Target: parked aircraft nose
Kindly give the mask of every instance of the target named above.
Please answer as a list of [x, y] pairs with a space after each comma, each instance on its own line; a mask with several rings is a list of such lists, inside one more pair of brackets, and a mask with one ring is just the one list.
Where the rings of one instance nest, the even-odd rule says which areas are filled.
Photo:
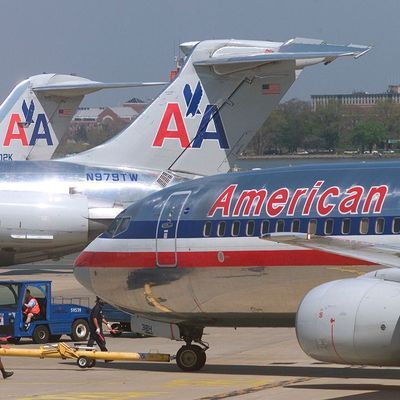
[[76, 259], [74, 263], [74, 275], [75, 277], [84, 287], [93, 292], [92, 284], [90, 276], [90, 270], [89, 266], [91, 261], [87, 258], [91, 256], [89, 253], [82, 252]]

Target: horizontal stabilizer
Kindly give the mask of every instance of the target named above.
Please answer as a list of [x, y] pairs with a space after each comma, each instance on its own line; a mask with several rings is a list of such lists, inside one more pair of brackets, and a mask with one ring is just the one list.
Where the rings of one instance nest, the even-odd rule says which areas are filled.
[[263, 236], [262, 239], [269, 240], [274, 242], [296, 246], [354, 258], [366, 261], [374, 264], [397, 268], [400, 267], [400, 246], [378, 246], [368, 242], [367, 235], [364, 242], [347, 239], [342, 237], [326, 236], [320, 236], [301, 233], [275, 233]]
[[319, 63], [327, 63], [342, 55], [360, 55], [369, 50], [368, 46], [344, 46], [328, 45], [321, 41], [302, 39], [280, 42], [227, 39], [184, 43], [180, 47], [187, 59], [176, 77], [168, 86], [130, 126], [111, 140], [85, 152], [69, 157], [67, 161], [93, 165], [124, 166], [160, 171], [170, 174], [202, 176], [226, 172], [233, 168], [238, 157], [285, 95], [303, 68]]
[[35, 93], [42, 93], [45, 95], [50, 95], [64, 97], [70, 97], [86, 95], [100, 90], [107, 89], [125, 88], [134, 87], [161, 86], [167, 84], [167, 82], [129, 82], [107, 83], [88, 80], [82, 78], [82, 80], [76, 80], [69, 82], [54, 83], [35, 86], [32, 88]]
[[325, 59], [326, 62], [330, 62], [339, 57], [346, 56], [352, 56], [357, 58], [368, 52], [371, 48], [370, 46], [356, 45], [351, 44], [347, 45], [340, 45], [328, 44], [322, 41], [295, 38], [288, 41], [277, 48], [265, 48], [259, 47], [255, 52], [255, 48], [246, 46], [241, 47], [237, 45], [228, 46], [215, 52], [211, 57], [194, 62], [194, 66], [210, 66], [240, 64], [245, 64], [249, 63], [262, 64], [272, 62], [294, 60]]

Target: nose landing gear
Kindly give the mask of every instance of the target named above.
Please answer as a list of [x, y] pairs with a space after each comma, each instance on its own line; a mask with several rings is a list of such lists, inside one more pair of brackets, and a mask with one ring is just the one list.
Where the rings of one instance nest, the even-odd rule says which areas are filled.
[[[202, 368], [203, 368], [206, 362], [206, 351], [209, 347], [207, 343], [202, 341], [201, 340], [203, 329], [195, 329], [194, 331], [192, 327], [183, 337], [187, 345], [182, 346], [178, 351], [176, 355], [176, 361], [179, 368], [184, 371], [189, 372], [200, 370]], [[199, 344], [192, 344], [192, 341], [194, 341]]]
[[200, 370], [205, 365], [206, 361], [206, 356], [205, 349], [197, 345], [189, 344], [191, 345], [185, 345], [180, 348], [177, 353], [176, 357], [176, 361], [179, 368], [187, 372]]

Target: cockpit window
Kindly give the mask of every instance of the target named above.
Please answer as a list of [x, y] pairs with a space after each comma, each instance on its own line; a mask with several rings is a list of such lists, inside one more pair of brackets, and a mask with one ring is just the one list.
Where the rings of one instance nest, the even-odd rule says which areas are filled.
[[128, 229], [131, 218], [129, 217], [118, 217], [111, 223], [106, 232], [110, 234], [113, 238], [114, 237], [124, 232]]
[[120, 223], [122, 218], [115, 218], [109, 226], [106, 232], [113, 236]]
[[122, 218], [118, 226], [113, 234], [113, 236], [116, 236], [124, 232], [128, 229], [131, 219], [130, 217], [126, 217]]

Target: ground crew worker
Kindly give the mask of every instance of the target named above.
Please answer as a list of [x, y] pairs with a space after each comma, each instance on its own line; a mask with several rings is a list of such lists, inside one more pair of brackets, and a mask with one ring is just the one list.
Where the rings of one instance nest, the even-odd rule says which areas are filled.
[[24, 307], [25, 307], [24, 311], [23, 311], [26, 316], [24, 327], [25, 330], [28, 330], [32, 319], [34, 316], [38, 316], [40, 313], [40, 307], [38, 302], [31, 294], [30, 290], [26, 288], [24, 303]]
[[[5, 379], [9, 378], [9, 377], [14, 375], [14, 372], [10, 371], [6, 371], [4, 368], [4, 366], [2, 362], [1, 361], [1, 357], [0, 359], [0, 370], [3, 375], [3, 379]], [[2, 340], [0, 340], [1, 342], [5, 341], [4, 339]]]
[[6, 379], [10, 377], [15, 373], [11, 371], [6, 371], [2, 363], [1, 358], [0, 359], [0, 370], [2, 373], [3, 379]]
[[109, 329], [111, 329], [111, 327], [104, 317], [102, 309], [104, 305], [103, 300], [96, 296], [96, 305], [92, 308], [89, 319], [89, 323], [90, 335], [89, 340], [87, 344], [88, 347], [92, 347], [95, 341], [102, 351], [109, 351], [106, 347], [106, 341], [103, 334], [102, 327], [102, 323], [106, 324]]

